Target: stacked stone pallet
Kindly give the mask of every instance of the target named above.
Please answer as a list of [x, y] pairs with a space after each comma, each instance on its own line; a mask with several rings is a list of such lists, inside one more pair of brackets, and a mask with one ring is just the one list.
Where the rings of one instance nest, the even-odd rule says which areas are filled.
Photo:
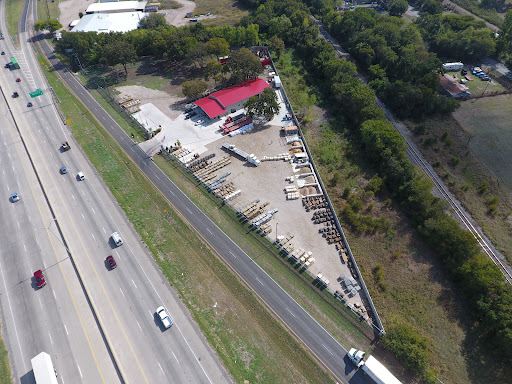
[[181, 158], [186, 155], [192, 152], [189, 150], [183, 147], [180, 148], [171, 154], [177, 158]]
[[221, 198], [223, 198], [232, 193], [236, 191], [234, 184], [231, 182], [230, 182], [215, 190], [215, 195]]
[[215, 191], [223, 186], [224, 183], [226, 179], [231, 173], [232, 172], [227, 172], [215, 179], [209, 183], [205, 185], [208, 190], [211, 191]]
[[316, 196], [314, 197], [307, 197], [302, 199], [302, 201], [303, 205], [308, 213], [311, 210], [315, 210], [319, 209], [324, 208], [328, 205], [324, 196]]
[[278, 212], [277, 208], [274, 209], [266, 212], [258, 216], [254, 219], [252, 220], [251, 225], [256, 228], [268, 222], [272, 219], [273, 215]]
[[290, 248], [290, 241], [293, 239], [294, 235], [292, 234], [288, 234], [285, 236], [278, 236], [277, 240], [275, 244], [278, 249], [283, 249], [286, 253], [290, 253], [294, 249], [293, 245], [292, 244]]
[[318, 224], [326, 222], [332, 222], [334, 217], [331, 211], [325, 208], [314, 212], [312, 220], [313, 220], [315, 224]]
[[264, 234], [262, 235], [267, 235], [271, 233], [272, 231], [272, 227], [271, 223], [267, 223], [262, 225], [257, 229], [258, 232]]
[[193, 174], [199, 181], [204, 182], [214, 179], [217, 176], [213, 172], [224, 167], [228, 165], [231, 161], [229, 157], [225, 157], [215, 162], [213, 162]]
[[263, 161], [279, 161], [281, 160], [286, 161], [290, 161], [291, 159], [291, 157], [289, 153], [283, 153], [276, 156], [262, 156], [264, 157], [260, 160]]
[[315, 260], [312, 256], [312, 252], [310, 251], [306, 252], [301, 248], [297, 248], [299, 249], [293, 251], [293, 252], [289, 253], [289, 257], [293, 262], [302, 266], [302, 268], [306, 269], [312, 264], [316, 261]]
[[269, 202], [265, 202], [260, 206], [258, 208], [257, 203], [252, 204], [247, 208], [240, 212], [247, 220], [249, 220], [253, 219], [262, 214], [263, 214], [265, 207], [269, 205]]
[[187, 164], [188, 169], [193, 173], [203, 168], [209, 164], [208, 160], [214, 157], [216, 153], [212, 153], [202, 158], [195, 160], [193, 160]]

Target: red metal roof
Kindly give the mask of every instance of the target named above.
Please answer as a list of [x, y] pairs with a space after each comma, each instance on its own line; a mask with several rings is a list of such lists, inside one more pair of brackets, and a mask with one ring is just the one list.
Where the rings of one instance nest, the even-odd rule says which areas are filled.
[[226, 108], [236, 103], [256, 95], [260, 93], [269, 86], [265, 80], [257, 78], [258, 79], [249, 80], [234, 86], [215, 92], [208, 96], [193, 103], [202, 108], [210, 118], [216, 117], [226, 112]]

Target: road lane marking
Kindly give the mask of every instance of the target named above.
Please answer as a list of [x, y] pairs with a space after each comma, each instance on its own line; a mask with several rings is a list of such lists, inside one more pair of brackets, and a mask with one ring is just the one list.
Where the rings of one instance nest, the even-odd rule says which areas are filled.
[[286, 307], [286, 310], [294, 317], [296, 316]]
[[[76, 200], [73, 194], [72, 195], [73, 200], [75, 200], [76, 202]], [[82, 214], [82, 216], [83, 216], [83, 215]]]
[[54, 298], [56, 299], [56, 295], [54, 290], [52, 290]]
[[265, 285], [256, 277], [255, 277], [258, 282], [262, 285]]
[[64, 323], [64, 327], [67, 335], [69, 335], [68, 330], [65, 324]]
[[188, 207], [186, 208], [189, 213], [192, 214], [192, 212]]
[[102, 228], [105, 234], [106, 233], [107, 233], [104, 227], [102, 227]]
[[94, 240], [96, 240], [94, 234], [92, 232], [91, 234]]
[[91, 210], [92, 210], [94, 214], [96, 214], [93, 207], [91, 205]]
[[53, 158], [53, 153], [51, 152], [50, 153], [50, 154]]
[[78, 364], [77, 365], [81, 378], [83, 378], [81, 370]]
[[18, 228], [21, 229], [20, 226], [19, 221], [17, 221]]
[[174, 196], [175, 196], [174, 192], [170, 190], [168, 191]]
[[171, 351], [174, 357], [178, 363], [179, 364], [181, 365], [179, 361], [174, 353], [174, 352]]
[[4, 283], [4, 290], [7, 294], [6, 295], [13, 323], [17, 341], [20, 352], [22, 362], [23, 362], [24, 371], [26, 371], [25, 359], [23, 357], [23, 353], [22, 349], [17, 330], [16, 323], [14, 319], [14, 313], [13, 313], [11, 304], [9, 296], [9, 292], [6, 285], [6, 280], [4, 277], [3, 273], [3, 269], [0, 263], [0, 272], [2, 276], [2, 279]]
[[159, 365], [160, 369], [162, 372], [163, 374], [164, 372], [159, 362], [156, 363]]
[[142, 329], [140, 325], [136, 319], [137, 324], [139, 327], [142, 333]]
[[209, 230], [211, 229], [206, 228], [209, 233], [211, 234], [213, 233]]
[[85, 215], [84, 217], [83, 213], [81, 213], [82, 216], [85, 221]]
[[135, 287], [136, 289], [137, 287], [133, 279], [132, 278], [132, 282]]
[[27, 250], [26, 249], [26, 245], [24, 243], [23, 247], [24, 246], [25, 253]]
[[125, 296], [121, 288], [120, 289], [120, 290], [123, 296]]
[[51, 343], [52, 345], [53, 343], [53, 341], [50, 333], [49, 332], [49, 336]]
[[46, 269], [47, 267], [45, 262], [43, 259], [44, 268]]
[[151, 319], [154, 319], [154, 316], [152, 312], [148, 310], [148, 311], [150, 315]]
[[333, 354], [323, 343], [322, 345], [332, 356]]
[[227, 251], [235, 258], [237, 258], [231, 251]]

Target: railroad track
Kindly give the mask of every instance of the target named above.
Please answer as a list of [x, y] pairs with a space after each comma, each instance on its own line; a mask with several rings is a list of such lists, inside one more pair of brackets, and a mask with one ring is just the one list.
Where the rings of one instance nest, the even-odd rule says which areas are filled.
[[[408, 138], [405, 127], [401, 124], [396, 122], [391, 113], [382, 102], [377, 97], [377, 104], [385, 113], [388, 119], [393, 125], [405, 140], [410, 159], [421, 168], [432, 181], [443, 198], [448, 201], [454, 211], [456, 216], [465, 228], [470, 231], [485, 253], [502, 272], [508, 283], [512, 285], [512, 275], [510, 267], [502, 261], [494, 247], [481, 231], [473, 224], [473, 220], [461, 207], [459, 202], [453, 197], [432, 167], [424, 158], [419, 151], [414, 143]], [[341, 50], [341, 46], [328, 33], [323, 27], [320, 21], [314, 19], [319, 28], [321, 33], [325, 39], [333, 45], [337, 57], [343, 57], [350, 60], [350, 56], [345, 52]], [[365, 84], [366, 80], [363, 75], [358, 74], [358, 78]]]

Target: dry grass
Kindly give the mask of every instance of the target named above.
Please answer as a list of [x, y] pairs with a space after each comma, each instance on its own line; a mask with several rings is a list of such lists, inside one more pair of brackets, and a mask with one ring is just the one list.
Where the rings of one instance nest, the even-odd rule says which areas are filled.
[[227, 25], [225, 24], [233, 25], [240, 21], [244, 16], [248, 15], [248, 10], [244, 9], [244, 7], [236, 1], [230, 0], [195, 0], [196, 7], [193, 13], [196, 15], [205, 14], [209, 12], [216, 17], [209, 19], [201, 20], [202, 23], [209, 25]]
[[[427, 159], [436, 166], [438, 174], [443, 177], [445, 182], [490, 239], [494, 246], [512, 263], [512, 167], [510, 161], [512, 154], [512, 134], [508, 123], [512, 108], [511, 97], [507, 95], [471, 100], [463, 103], [460, 109], [451, 116], [433, 118], [422, 124], [426, 127], [426, 134], [416, 136], [416, 141]], [[500, 199], [495, 215], [489, 208], [488, 199], [494, 196]], [[482, 193], [480, 189], [484, 182], [489, 184], [488, 190]], [[453, 158], [460, 158], [460, 164], [454, 165]], [[437, 138], [437, 143], [427, 145]], [[441, 139], [446, 135], [445, 141]]]

